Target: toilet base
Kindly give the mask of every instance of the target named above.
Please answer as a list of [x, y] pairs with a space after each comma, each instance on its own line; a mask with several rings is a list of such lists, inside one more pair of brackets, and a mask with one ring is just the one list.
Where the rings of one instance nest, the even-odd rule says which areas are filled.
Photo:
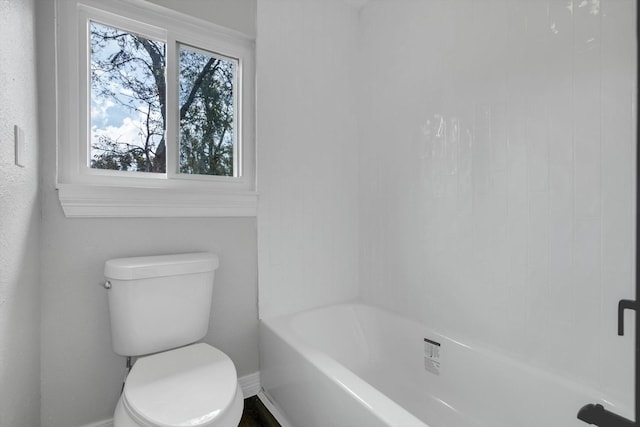
[[[221, 418], [217, 420], [212, 426], [219, 427], [237, 427], [241, 419], [244, 405], [244, 399], [241, 388], [238, 385], [234, 401], [231, 406]], [[145, 427], [145, 425], [138, 424], [134, 420], [128, 413], [124, 405], [122, 395], [118, 400], [114, 415], [114, 427]]]

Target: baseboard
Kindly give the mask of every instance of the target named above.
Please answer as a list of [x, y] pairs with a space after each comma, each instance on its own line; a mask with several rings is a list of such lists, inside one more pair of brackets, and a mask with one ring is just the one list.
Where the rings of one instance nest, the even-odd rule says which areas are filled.
[[257, 395], [260, 400], [278, 422], [282, 427], [292, 427], [292, 424], [287, 420], [282, 411], [278, 408], [277, 404], [275, 404], [264, 390], [261, 390]]
[[108, 420], [104, 420], [88, 424], [87, 424], [81, 427], [113, 427], [113, 420], [111, 419], [106, 419]]
[[[261, 389], [260, 382], [260, 375], [259, 371], [254, 373], [238, 378], [238, 382], [242, 390], [244, 397], [246, 398], [257, 395], [259, 394]], [[108, 419], [80, 426], [83, 427], [113, 427], [113, 419]], [[286, 425], [281, 423], [283, 427], [286, 427]], [[279, 422], [281, 421], [276, 417]]]
[[256, 395], [260, 392], [261, 388], [260, 381], [260, 374], [258, 370], [257, 372], [243, 376], [238, 379], [238, 382], [243, 392], [244, 398], [252, 397]]

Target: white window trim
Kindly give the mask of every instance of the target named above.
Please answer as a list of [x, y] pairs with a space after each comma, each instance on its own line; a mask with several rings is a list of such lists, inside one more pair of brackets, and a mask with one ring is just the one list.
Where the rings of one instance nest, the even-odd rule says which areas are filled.
[[[57, 170], [56, 185], [60, 202], [67, 217], [188, 217], [255, 216], [257, 209], [255, 143], [255, 41], [241, 33], [141, 0], [56, 0], [56, 33], [57, 115], [58, 119], [57, 140]], [[240, 101], [240, 120], [237, 126], [237, 140], [242, 142], [238, 147], [241, 151], [240, 177], [191, 176], [171, 171], [168, 157], [167, 175], [130, 176], [128, 172], [111, 174], [89, 169], [86, 165], [86, 149], [82, 145], [86, 131], [89, 103], [81, 99], [86, 96], [87, 77], [85, 53], [88, 41], [80, 30], [88, 17], [109, 16], [109, 22], [124, 22], [151, 31], [167, 32], [167, 49], [175, 49], [176, 41], [238, 59], [238, 97]], [[177, 78], [176, 72], [168, 70], [176, 64], [167, 63], [168, 78]], [[169, 125], [167, 139], [177, 137], [175, 127], [172, 131]], [[171, 94], [174, 100], [178, 94]]]

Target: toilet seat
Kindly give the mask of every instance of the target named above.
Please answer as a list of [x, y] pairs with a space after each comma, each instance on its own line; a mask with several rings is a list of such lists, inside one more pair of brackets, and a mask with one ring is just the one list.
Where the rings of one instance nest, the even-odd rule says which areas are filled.
[[179, 426], [206, 427], [218, 426], [222, 420], [226, 420], [232, 412], [237, 424], [241, 415], [243, 402], [238, 386], [236, 370], [230, 358], [220, 350], [203, 343], [199, 343], [185, 347], [141, 358], [135, 364], [127, 378], [122, 398], [123, 405], [126, 411], [137, 424], [147, 427], [175, 427]]

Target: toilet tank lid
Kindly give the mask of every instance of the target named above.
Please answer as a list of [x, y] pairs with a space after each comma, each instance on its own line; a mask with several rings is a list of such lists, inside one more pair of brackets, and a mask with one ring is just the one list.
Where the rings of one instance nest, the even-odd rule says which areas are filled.
[[218, 255], [210, 253], [188, 253], [186, 254], [181, 254], [124, 258], [113, 259], [106, 261], [105, 266], [104, 274], [107, 279], [126, 280], [132, 280], [156, 277], [170, 276], [199, 273], [214, 271], [219, 265]]

